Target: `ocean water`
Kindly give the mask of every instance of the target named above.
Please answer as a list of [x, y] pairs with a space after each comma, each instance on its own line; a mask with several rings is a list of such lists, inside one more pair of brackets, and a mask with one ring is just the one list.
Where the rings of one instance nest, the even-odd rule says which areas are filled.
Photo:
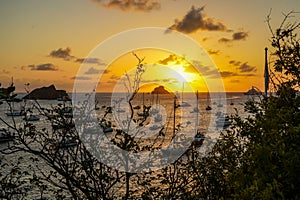
[[[222, 99], [222, 94], [215, 94], [210, 96], [214, 98], [209, 97], [207, 93], [199, 93], [198, 95], [191, 93], [185, 93], [178, 96], [174, 103], [174, 96], [161, 94], [157, 95], [139, 93], [132, 102], [133, 106], [142, 105], [151, 106], [151, 108], [156, 108], [163, 116], [161, 121], [153, 123], [153, 119], [146, 121], [145, 126], [150, 128], [159, 123], [161, 125], [170, 127], [168, 132], [172, 133], [173, 121], [175, 117], [175, 124], [189, 123], [194, 124], [195, 115], [198, 121], [197, 128], [202, 134], [210, 134], [216, 137], [218, 136], [215, 122], [220, 111], [227, 114], [227, 115], [238, 114], [243, 117], [247, 117], [249, 114], [244, 111], [244, 104], [247, 100], [252, 99], [259, 100], [259, 97], [248, 96], [241, 93], [226, 93]], [[118, 94], [116, 95], [108, 93], [97, 93], [95, 102], [97, 108], [96, 112], [99, 118], [103, 117], [106, 108], [110, 106], [115, 110], [119, 110], [118, 112], [114, 112], [107, 118], [113, 122], [113, 129], [122, 128], [121, 120], [123, 115], [125, 116], [130, 110], [127, 103], [122, 103], [116, 104], [115, 100], [125, 96], [122, 94]], [[33, 113], [40, 116], [40, 121], [32, 122], [39, 130], [45, 127], [51, 131], [51, 126], [45, 117], [39, 115], [38, 110], [34, 108], [35, 101], [26, 101], [26, 107], [31, 109]], [[30, 155], [20, 152], [18, 155], [1, 155], [1, 159], [6, 162], [11, 163], [17, 163], [17, 156], [22, 156], [25, 158], [19, 167], [27, 169], [30, 164]], [[9, 112], [9, 106], [3, 103], [0, 107], [0, 118], [11, 124], [15, 123], [17, 127], [23, 123], [23, 117], [9, 117], [4, 113]], [[63, 102], [55, 100], [38, 100], [37, 103], [42, 107], [50, 108], [59, 104], [71, 105], [71, 102]], [[38, 198], [38, 188], [34, 188], [29, 191], [31, 199]], [[19, 109], [24, 106], [24, 102], [10, 104], [15, 109]], [[46, 163], [40, 161], [40, 168], [44, 169], [45, 171], [50, 170]], [[0, 121], [0, 128], [7, 128], [6, 124]], [[209, 104], [213, 109], [209, 111], [205, 109]], [[6, 148], [6, 143], [0, 144], [0, 148]], [[142, 108], [134, 111], [137, 114], [142, 111]], [[174, 104], [178, 106], [174, 114]], [[191, 105], [184, 107], [184, 102]], [[195, 108], [198, 108], [199, 112], [195, 112]], [[5, 173], [5, 168], [1, 171]], [[32, 175], [28, 175], [29, 176], [23, 178], [28, 178]], [[23, 93], [18, 96], [22, 97]], [[186, 130], [188, 130], [188, 125]]]

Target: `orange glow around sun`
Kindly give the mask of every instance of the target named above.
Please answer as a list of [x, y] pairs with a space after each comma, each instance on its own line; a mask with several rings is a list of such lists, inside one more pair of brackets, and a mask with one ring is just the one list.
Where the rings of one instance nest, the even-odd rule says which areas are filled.
[[[158, 85], [162, 85], [173, 92], [177, 91], [190, 92], [200, 91], [205, 93], [207, 90], [206, 83], [201, 75], [192, 64], [187, 61], [184, 57], [160, 50], [152, 49], [142, 49], [134, 52], [140, 59], [144, 59], [143, 64], [143, 69], [145, 70], [141, 78], [140, 85], [140, 92], [150, 92]], [[102, 88], [109, 88], [109, 90], [104, 92], [112, 92], [119, 80], [127, 74], [130, 78], [131, 84], [133, 84], [135, 71], [138, 63], [138, 59], [130, 51], [115, 60], [106, 67], [106, 72], [102, 74], [101, 78], [100, 78], [97, 90], [99, 92], [103, 92]], [[125, 81], [128, 81], [127, 77]]]

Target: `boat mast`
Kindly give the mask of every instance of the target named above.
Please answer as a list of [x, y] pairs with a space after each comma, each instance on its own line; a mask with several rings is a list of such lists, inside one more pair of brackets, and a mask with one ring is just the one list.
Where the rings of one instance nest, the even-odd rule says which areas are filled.
[[269, 73], [268, 66], [267, 53], [268, 49], [266, 46], [265, 51], [265, 65], [264, 72], [265, 88], [265, 94], [267, 97], [269, 86]]
[[173, 136], [175, 136], [175, 131], [176, 133], [175, 129], [176, 117], [176, 105], [177, 107], [176, 100], [176, 95], [174, 95], [173, 111]]

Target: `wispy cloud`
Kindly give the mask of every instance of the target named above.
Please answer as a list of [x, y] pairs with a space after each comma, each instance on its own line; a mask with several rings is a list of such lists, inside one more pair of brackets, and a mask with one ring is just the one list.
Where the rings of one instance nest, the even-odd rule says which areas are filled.
[[74, 57], [70, 55], [71, 51], [71, 48], [68, 47], [64, 49], [62, 48], [60, 48], [56, 50], [52, 50], [49, 55], [50, 56], [56, 58], [60, 58], [66, 60], [70, 60], [74, 58]]
[[257, 71], [257, 67], [256, 66], [252, 66], [247, 63], [249, 62], [244, 62], [232, 60], [228, 63], [232, 65], [238, 67], [239, 72], [244, 73], [256, 72]]
[[100, 72], [100, 70], [96, 69], [92, 67], [88, 69], [89, 70], [84, 73], [88, 75], [93, 74], [99, 74]]
[[75, 76], [70, 78], [73, 80], [76, 80], [74, 79], [79, 80], [91, 80], [91, 78], [90, 77], [82, 76]]
[[98, 74], [102, 72], [104, 74], [110, 73], [109, 72], [109, 70], [105, 70], [107, 69], [103, 70], [97, 69], [93, 67], [92, 67], [88, 69], [89, 70], [84, 73], [87, 75], [89, 75]]
[[[191, 61], [191, 63], [186, 60], [182, 57], [178, 56], [174, 54], [170, 54], [169, 56], [165, 58], [158, 61], [157, 63], [163, 65], [170, 65], [174, 67], [178, 66], [180, 63], [180, 66], [184, 68], [184, 71], [188, 73], [200, 73], [202, 77], [203, 76], [207, 78], [220, 78], [220, 75], [222, 78], [235, 77], [244, 77], [255, 76], [255, 72], [257, 71], [257, 67], [249, 65], [248, 62], [244, 62], [233, 60], [229, 61], [229, 64], [234, 66], [237, 68], [234, 70], [224, 70], [218, 69], [214, 67], [205, 65], [200, 61], [194, 60]], [[210, 53], [214, 53], [216, 54], [220, 52], [218, 51], [213, 51]]]
[[75, 62], [84, 63], [82, 62], [92, 64], [102, 65], [106, 65], [103, 61], [97, 58], [77, 58], [76, 57]]
[[25, 69], [28, 68], [32, 70], [41, 71], [56, 71], [58, 70], [57, 66], [53, 65], [55, 64], [49, 63], [44, 63], [46, 64], [42, 64], [36, 65], [32, 64], [24, 67], [25, 66], [21, 67], [21, 69]]
[[160, 9], [161, 4], [160, 3], [159, 1], [147, 0], [91, 0], [101, 6], [108, 8], [115, 9], [119, 9], [123, 11], [134, 11], [147, 12]]
[[49, 55], [50, 57], [63, 59], [63, 60], [75, 62], [82, 63], [94, 64], [101, 65], [106, 65], [101, 59], [97, 58], [93, 58], [89, 57], [87, 58], [79, 58], [75, 56], [71, 55], [71, 48], [69, 47], [65, 47], [67, 48], [60, 48], [56, 50], [52, 50]]
[[226, 38], [224, 37], [220, 39], [219, 38], [219, 42], [224, 43], [232, 42], [234, 41], [247, 40], [245, 39], [249, 36], [247, 32], [241, 31], [237, 32], [236, 32], [232, 34], [231, 38]]
[[220, 73], [223, 78], [231, 77], [233, 76], [237, 76], [239, 75], [235, 72], [229, 71], [221, 71]]
[[196, 8], [193, 6], [189, 12], [180, 20], [177, 19], [173, 25], [168, 28], [169, 32], [171, 30], [176, 30], [180, 32], [187, 33], [192, 33], [197, 31], [197, 30], [218, 31], [227, 31], [227, 30], [226, 26], [222, 23], [212, 18], [206, 17], [203, 13], [204, 7]]
[[210, 49], [206, 51], [211, 55], [218, 55], [220, 52], [220, 50], [213, 50]]
[[201, 61], [198, 61], [194, 60], [193, 62], [192, 60], [192, 65], [196, 67], [199, 72], [200, 72], [202, 76], [204, 76], [208, 78], [218, 78], [220, 73], [218, 69], [208, 66], [202, 64]]
[[239, 31], [241, 32], [236, 32], [232, 35], [232, 39], [235, 40], [244, 40], [248, 37], [248, 33], [247, 32]]
[[171, 64], [175, 64], [173, 65], [179, 64], [182, 62], [178, 59], [180, 58], [174, 54], [170, 54], [169, 56], [163, 59], [158, 61], [158, 64], [166, 65]]
[[2, 71], [1, 69], [1, 74], [10, 74], [10, 72], [4, 69]]

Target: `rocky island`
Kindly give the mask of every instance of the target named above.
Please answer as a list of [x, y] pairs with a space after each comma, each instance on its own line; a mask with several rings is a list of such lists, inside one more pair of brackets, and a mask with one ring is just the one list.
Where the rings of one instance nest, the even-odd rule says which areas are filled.
[[159, 86], [155, 88], [154, 89], [151, 93], [154, 94], [170, 94], [170, 92], [168, 92], [163, 86]]
[[30, 93], [23, 97], [23, 99], [32, 99], [37, 100], [35, 99], [46, 100], [58, 100], [62, 99], [68, 100], [70, 99], [66, 91], [64, 90], [57, 90], [54, 85], [50, 85], [49, 87], [45, 87], [37, 88], [30, 92]]

